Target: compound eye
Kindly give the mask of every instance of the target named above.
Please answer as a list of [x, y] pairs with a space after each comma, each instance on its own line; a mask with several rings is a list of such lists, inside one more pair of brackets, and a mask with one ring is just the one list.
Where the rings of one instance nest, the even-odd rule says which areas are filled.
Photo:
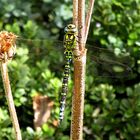
[[67, 26], [64, 30], [65, 33], [68, 31]]

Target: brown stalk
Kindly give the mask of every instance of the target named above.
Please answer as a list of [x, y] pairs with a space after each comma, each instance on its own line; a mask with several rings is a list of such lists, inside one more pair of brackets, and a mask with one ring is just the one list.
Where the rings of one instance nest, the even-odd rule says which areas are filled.
[[83, 135], [82, 130], [83, 132], [83, 118], [84, 102], [85, 84], [85, 75], [86, 57], [86, 49], [83, 48], [85, 47], [84, 44], [81, 42], [84, 42], [84, 35], [85, 29], [84, 25], [85, 21], [85, 0], [78, 0], [78, 29], [79, 27], [78, 36], [79, 36], [78, 45], [79, 53], [74, 60], [74, 93], [72, 99], [72, 115], [71, 132], [71, 140], [82, 140]]
[[10, 113], [11, 118], [15, 132], [15, 134], [16, 140], [22, 140], [20, 129], [17, 116], [16, 110], [14, 104], [12, 93], [9, 79], [7, 67], [7, 63], [2, 61], [1, 61], [0, 65], [1, 69], [1, 73], [4, 87], [6, 99], [7, 99], [8, 106]]
[[[74, 93], [72, 99], [72, 114], [71, 133], [71, 140], [82, 140], [83, 134], [83, 121], [84, 103], [85, 85], [85, 81], [86, 63], [86, 53], [87, 51], [85, 47], [85, 43], [87, 38], [90, 22], [91, 16], [92, 13], [94, 0], [90, 0], [89, 9], [87, 14], [86, 21], [85, 20], [85, 0], [78, 0], [78, 2], [75, 0], [73, 0], [73, 8], [74, 6], [73, 13], [73, 20], [74, 24], [78, 22], [78, 30], [79, 28], [78, 34], [79, 38], [78, 43], [78, 47], [79, 52], [78, 56], [75, 56], [74, 63]], [[78, 14], [79, 15], [75, 14], [78, 10]], [[77, 19], [79, 21], [74, 21]], [[77, 9], [75, 8], [78, 7]]]
[[86, 17], [85, 26], [85, 39], [84, 43], [86, 43], [87, 38], [89, 30], [90, 23], [93, 9], [95, 0], [90, 0], [89, 3], [88, 9]]
[[79, 39], [78, 42], [79, 40], [78, 47], [79, 45], [79, 50], [82, 51], [85, 46], [84, 42], [85, 32], [85, 0], [78, 0], [78, 29], [79, 27], [78, 35]]
[[78, 27], [78, 0], [73, 0], [73, 24], [77, 26], [75, 27]]
[[10, 82], [7, 68], [7, 64], [8, 60], [12, 58], [14, 56], [16, 48], [16, 44], [15, 44], [17, 37], [16, 35], [10, 32], [5, 31], [1, 31], [0, 34], [0, 65], [2, 78], [5, 92], [6, 99], [8, 104], [9, 112], [10, 112], [11, 120], [12, 121], [15, 133], [16, 140], [22, 140], [20, 129], [17, 116], [16, 110], [14, 104], [14, 102], [12, 94]]

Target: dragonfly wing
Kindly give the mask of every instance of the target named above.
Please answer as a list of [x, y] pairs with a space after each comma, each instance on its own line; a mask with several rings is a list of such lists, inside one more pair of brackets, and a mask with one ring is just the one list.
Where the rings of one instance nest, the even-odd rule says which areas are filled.
[[100, 77], [117, 78], [123, 78], [129, 76], [127, 75], [132, 73], [131, 67], [133, 62], [132, 61], [131, 57], [125, 51], [125, 53], [120, 51], [119, 53], [116, 53], [115, 50], [110, 50], [102, 48], [96, 47], [90, 46], [92, 45], [87, 45], [88, 52], [87, 57], [88, 57], [87, 64], [88, 69], [87, 69], [89, 73], [92, 73], [94, 77]]
[[[63, 46], [63, 42], [61, 41], [56, 40], [52, 39], [37, 40], [36, 38], [36, 40], [24, 39], [19, 39], [17, 43], [17, 55], [20, 55], [20, 51], [19, 51], [21, 48], [27, 50], [28, 52], [28, 56], [31, 58], [29, 59], [34, 61], [34, 62], [38, 61], [42, 59], [43, 60], [45, 60], [49, 62], [49, 60], [51, 64], [53, 60], [55, 62], [61, 61], [59, 62], [63, 63], [63, 58], [64, 60], [63, 56], [64, 56], [63, 54], [64, 50]], [[23, 51], [22, 53], [24, 53]]]
[[[119, 78], [123, 78], [128, 76], [129, 73], [130, 75], [132, 71], [131, 70], [132, 62], [131, 58], [127, 52], [122, 52], [116, 53], [116, 52], [115, 48], [114, 50], [105, 49], [100, 47], [96, 47], [91, 45], [86, 45], [87, 50], [88, 48], [87, 59], [87, 70], [95, 77], [100, 77]], [[27, 49], [29, 54], [28, 53], [29, 61], [31, 61], [33, 63], [44, 60], [52, 66], [55, 70], [55, 71], [59, 71], [59, 69], [62, 73], [63, 69], [62, 71], [65, 62], [64, 59], [64, 53], [63, 42], [61, 41], [51, 39], [39, 40], [30, 40], [20, 39], [19, 42], [17, 49], [24, 48], [26, 48]]]
[[17, 42], [17, 46], [20, 47], [24, 47], [28, 48], [29, 52], [32, 53], [38, 52], [38, 54], [42, 55], [40, 54], [47, 52], [45, 51], [58, 50], [62, 50], [63, 46], [63, 42], [61, 41], [56, 40], [52, 39], [42, 39], [44, 40], [37, 39], [33, 40], [29, 39], [19, 39]]

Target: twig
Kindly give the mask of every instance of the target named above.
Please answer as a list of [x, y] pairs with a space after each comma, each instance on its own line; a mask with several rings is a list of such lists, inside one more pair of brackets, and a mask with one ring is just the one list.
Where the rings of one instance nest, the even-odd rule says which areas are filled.
[[78, 3], [78, 27], [81, 28], [78, 32], [79, 40], [79, 50], [84, 50], [82, 49], [86, 46], [83, 45], [86, 45], [82, 43], [84, 43], [85, 33], [85, 0], [79, 0]]
[[94, 1], [96, 0], [90, 0], [89, 5], [89, 6], [86, 17], [85, 26], [85, 38], [84, 43], [86, 43], [87, 38], [89, 30], [90, 23], [91, 19], [92, 12], [94, 7]]
[[16, 110], [14, 104], [11, 88], [8, 74], [7, 65], [8, 59], [10, 59], [14, 56], [16, 47], [16, 44], [15, 44], [17, 36], [14, 34], [10, 32], [5, 31], [1, 31], [0, 34], [0, 65], [2, 78], [5, 92], [5, 95], [7, 100], [8, 106], [10, 113], [11, 118], [15, 132], [15, 134], [16, 140], [22, 140], [20, 129], [17, 116]]
[[77, 26], [75, 27], [78, 27], [78, 0], [73, 0], [73, 24]]
[[7, 65], [6, 62], [2, 62], [2, 60], [0, 64], [1, 69], [1, 73], [4, 87], [5, 91], [5, 93], [9, 109], [11, 117], [11, 118], [15, 132], [16, 138], [16, 140], [22, 140], [20, 129], [18, 121], [16, 112], [13, 99], [12, 94], [10, 83], [7, 69]]

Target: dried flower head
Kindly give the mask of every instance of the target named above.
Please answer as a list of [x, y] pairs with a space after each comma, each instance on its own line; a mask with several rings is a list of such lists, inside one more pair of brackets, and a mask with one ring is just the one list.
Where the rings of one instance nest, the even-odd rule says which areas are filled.
[[0, 34], [0, 60], [2, 60], [7, 61], [5, 60], [10, 59], [14, 56], [16, 48], [16, 42], [17, 36], [13, 33], [5, 31], [1, 31]]

